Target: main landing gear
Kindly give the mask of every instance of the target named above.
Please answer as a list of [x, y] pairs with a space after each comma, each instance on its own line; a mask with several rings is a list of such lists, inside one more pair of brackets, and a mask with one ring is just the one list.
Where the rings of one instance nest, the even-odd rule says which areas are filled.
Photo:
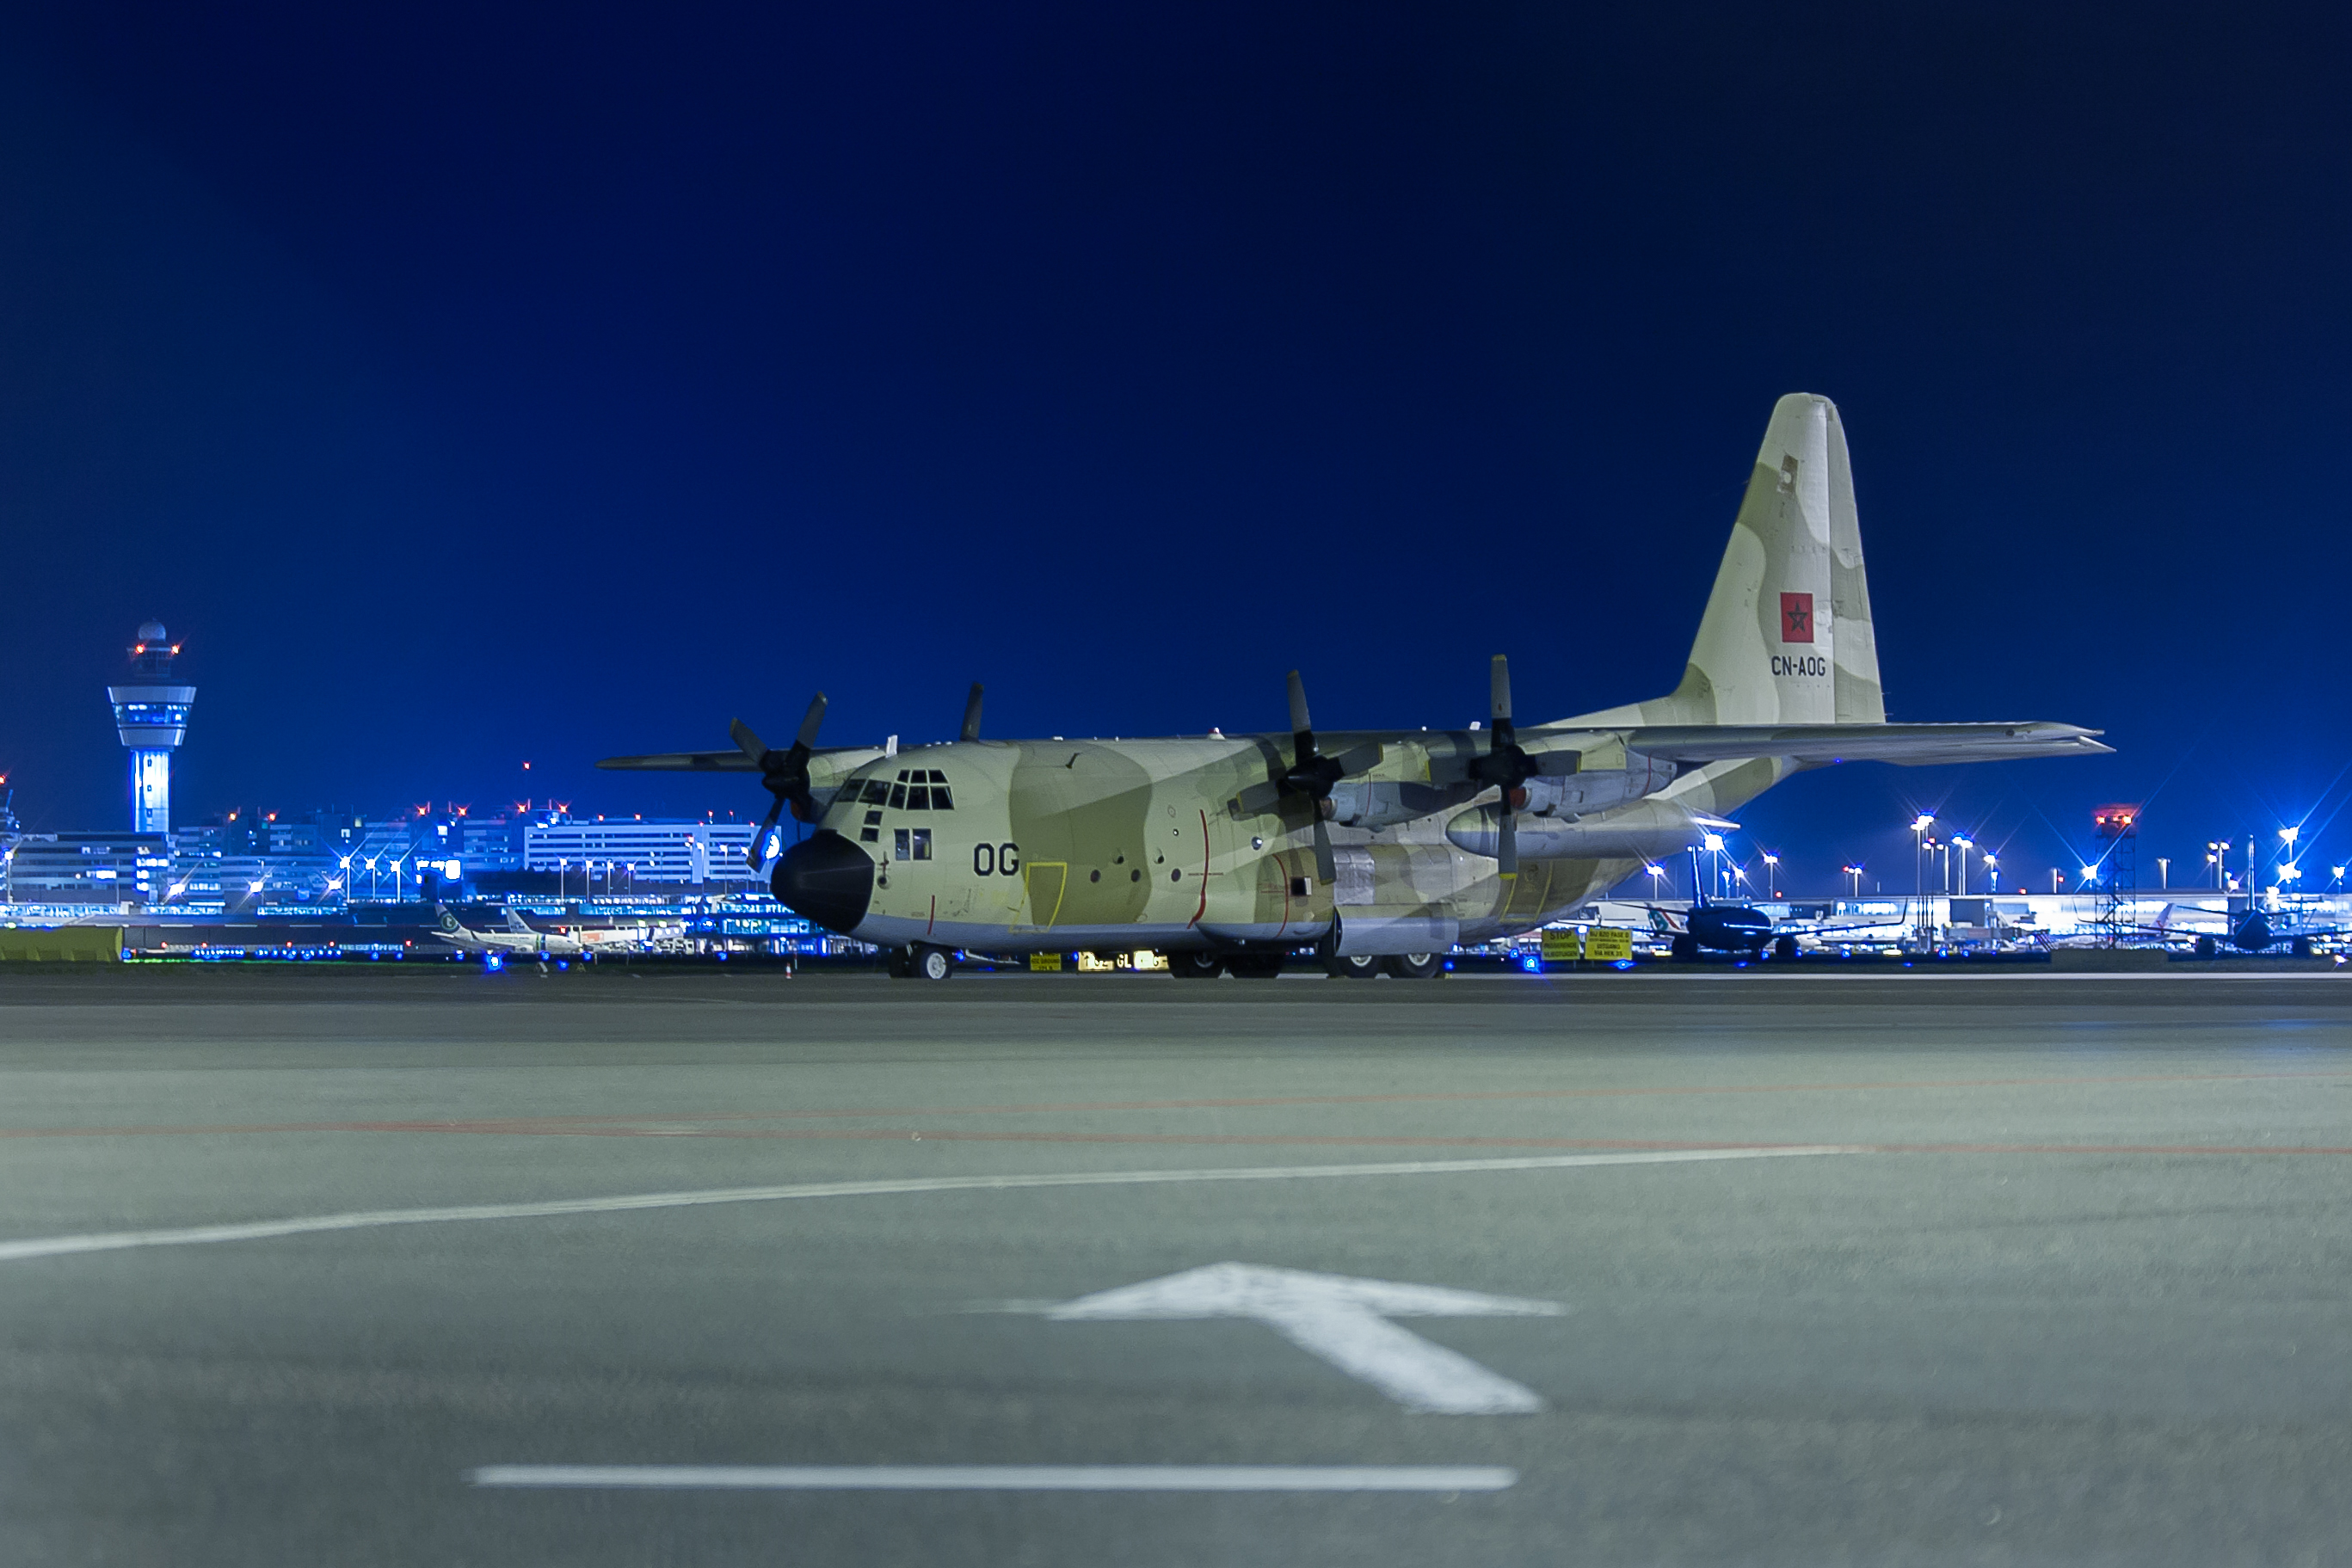
[[931, 981], [944, 981], [955, 973], [954, 956], [950, 950], [930, 944], [916, 944], [907, 948], [894, 950], [888, 958], [888, 973], [894, 978], [919, 978]]
[[1368, 955], [1328, 956], [1323, 961], [1328, 976], [1368, 980], [1383, 974], [1401, 979], [1423, 979], [1442, 977], [1445, 971], [1442, 956], [1434, 953], [1383, 956]]

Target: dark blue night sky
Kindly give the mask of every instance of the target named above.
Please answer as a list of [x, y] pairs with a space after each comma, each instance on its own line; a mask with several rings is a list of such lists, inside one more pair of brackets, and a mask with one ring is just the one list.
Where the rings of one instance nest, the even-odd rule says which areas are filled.
[[1918, 771], [1862, 766], [1792, 780], [1741, 816], [1813, 888], [1860, 855], [1907, 887], [1911, 811], [1976, 828], [2035, 886], [2080, 855], [2095, 803], [2148, 799], [2144, 861], [2310, 816], [2319, 861], [2352, 856], [2352, 699], [2344, 690], [2352, 352], [2352, 39], [2339, 13], [2012, 7], [845, 6], [131, 6], [78, 0], [0, 16], [0, 535], [6, 541], [0, 757], [31, 829], [118, 825], [124, 768], [101, 695], [139, 620], [165, 620], [200, 690], [175, 811], [566, 799], [583, 812], [763, 808], [755, 782], [597, 775], [600, 754], [722, 745], [733, 714], [781, 737], [822, 686], [834, 742], [950, 737], [976, 677], [997, 736], [1282, 727], [1285, 671], [1304, 669], [1321, 727], [1461, 724], [1481, 715], [1486, 656], [1508, 652], [1527, 720], [1660, 694], [1675, 684], [1772, 399], [1795, 389], [1837, 399], [1852, 441], [1890, 715], [1906, 719], [2048, 718], [2105, 727], [2114, 758]]

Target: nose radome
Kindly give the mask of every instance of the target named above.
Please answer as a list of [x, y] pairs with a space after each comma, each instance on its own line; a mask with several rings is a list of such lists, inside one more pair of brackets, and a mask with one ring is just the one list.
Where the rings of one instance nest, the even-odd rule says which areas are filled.
[[875, 863], [865, 852], [840, 833], [824, 830], [784, 852], [772, 875], [772, 891], [777, 901], [811, 921], [844, 935], [851, 934], [866, 915], [874, 885]]

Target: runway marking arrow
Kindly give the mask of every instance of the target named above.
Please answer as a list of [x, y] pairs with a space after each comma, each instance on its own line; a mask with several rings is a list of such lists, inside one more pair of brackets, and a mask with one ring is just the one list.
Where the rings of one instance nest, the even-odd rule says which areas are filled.
[[1393, 1317], [1549, 1316], [1565, 1310], [1555, 1302], [1494, 1296], [1438, 1287], [1395, 1283], [1226, 1261], [1080, 1298], [1045, 1310], [1052, 1321], [1255, 1319], [1300, 1347], [1411, 1409], [1444, 1414], [1513, 1414], [1540, 1411], [1543, 1401], [1530, 1390], [1388, 1321]]

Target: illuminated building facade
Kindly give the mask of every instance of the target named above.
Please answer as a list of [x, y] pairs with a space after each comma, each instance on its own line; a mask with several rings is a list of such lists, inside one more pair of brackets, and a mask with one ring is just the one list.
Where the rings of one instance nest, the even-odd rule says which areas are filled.
[[751, 823], [624, 819], [587, 821], [562, 820], [528, 823], [524, 831], [524, 865], [532, 872], [561, 873], [565, 869], [601, 868], [594, 874], [608, 876], [614, 871], [625, 870], [635, 883], [662, 883], [695, 885], [752, 883], [760, 880], [746, 862], [745, 852], [754, 831]]
[[28, 835], [19, 840], [8, 855], [8, 898], [17, 904], [114, 906], [160, 902], [165, 890], [172, 864], [169, 844], [162, 836], [138, 833], [62, 833]]
[[160, 621], [142, 623], [131, 652], [133, 682], [108, 688], [121, 741], [131, 756], [131, 832], [139, 834], [170, 833], [170, 778], [172, 752], [183, 742], [195, 692], [194, 685], [170, 684], [173, 663], [179, 651]]

